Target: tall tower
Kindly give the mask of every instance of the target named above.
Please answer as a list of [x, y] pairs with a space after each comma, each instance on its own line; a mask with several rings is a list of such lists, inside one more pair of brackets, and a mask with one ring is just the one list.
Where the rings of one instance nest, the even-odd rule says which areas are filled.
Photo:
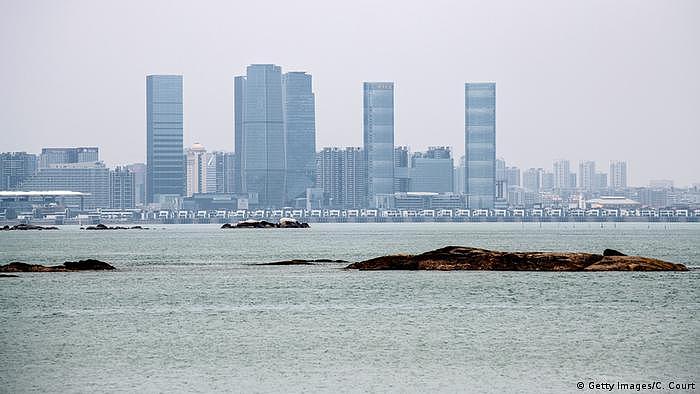
[[207, 192], [208, 182], [208, 168], [209, 156], [204, 146], [199, 143], [195, 143], [192, 147], [187, 150], [187, 185], [186, 194], [189, 198], [194, 194], [203, 193]]
[[488, 209], [494, 208], [496, 189], [496, 144], [495, 131], [496, 88], [495, 83], [465, 83], [465, 154], [466, 158], [465, 175], [465, 191], [469, 199], [469, 208]]
[[380, 194], [392, 194], [394, 190], [394, 82], [365, 82], [363, 86], [363, 107], [364, 111], [363, 134], [364, 149], [366, 160], [368, 185], [367, 192], [370, 207], [375, 205], [375, 195]]
[[236, 113], [236, 149], [241, 149], [235, 153], [240, 160], [242, 191], [257, 194], [260, 207], [282, 207], [286, 201], [285, 194], [286, 156], [285, 147], [281, 68], [271, 64], [255, 64], [247, 67], [245, 80], [236, 78], [234, 85], [237, 95], [234, 109]]
[[583, 190], [588, 191], [592, 191], [596, 189], [598, 185], [597, 183], [595, 163], [594, 161], [582, 161], [579, 165], [579, 177], [578, 175], [579, 187]]
[[183, 195], [185, 191], [183, 143], [183, 84], [181, 75], [148, 75], [146, 79], [147, 159], [147, 180], [146, 190], [148, 203], [165, 203]]
[[284, 127], [286, 150], [286, 197], [288, 203], [292, 203], [295, 198], [306, 198], [306, 189], [314, 186], [315, 180], [316, 153], [315, 140], [315, 100], [312, 88], [312, 76], [302, 72], [288, 72], [283, 75], [282, 80], [283, 93]]
[[610, 188], [616, 190], [623, 189], [627, 187], [627, 161], [610, 161]]

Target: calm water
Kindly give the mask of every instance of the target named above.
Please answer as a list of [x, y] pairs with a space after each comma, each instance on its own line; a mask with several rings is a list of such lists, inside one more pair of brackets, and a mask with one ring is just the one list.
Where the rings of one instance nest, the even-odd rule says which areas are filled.
[[217, 225], [157, 226], [158, 230], [140, 231], [87, 232], [70, 226], [54, 232], [0, 232], [0, 264], [16, 260], [45, 264], [92, 257], [110, 262], [120, 270], [113, 272], [19, 274], [20, 278], [0, 278], [0, 391], [5, 392], [217, 392], [575, 392], [578, 381], [642, 383], [655, 380], [700, 383], [699, 270], [682, 273], [363, 272], [341, 270], [342, 264], [257, 267], [246, 264], [293, 258], [327, 258], [357, 260], [395, 252], [421, 252], [450, 244], [509, 250], [530, 250], [599, 252], [608, 247], [700, 267], [700, 224], [593, 223], [438, 223], [400, 224], [315, 224], [312, 229], [219, 230]]

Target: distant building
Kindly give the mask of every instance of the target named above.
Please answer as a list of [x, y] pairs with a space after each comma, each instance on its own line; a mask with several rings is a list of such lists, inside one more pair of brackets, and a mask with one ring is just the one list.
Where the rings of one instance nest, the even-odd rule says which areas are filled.
[[69, 148], [43, 148], [39, 157], [39, 168], [47, 168], [55, 164], [67, 164], [76, 163], [95, 162], [99, 161], [99, 149], [96, 147], [73, 147]]
[[[186, 195], [190, 198], [193, 194], [206, 193], [207, 191], [207, 185], [209, 164], [210, 158], [204, 146], [199, 143], [195, 143], [192, 147], [187, 149], [186, 158], [186, 166], [187, 170], [186, 181]], [[214, 176], [216, 175], [214, 170]]]
[[136, 163], [125, 166], [127, 170], [133, 174], [134, 178], [134, 204], [138, 207], [146, 205], [146, 165], [143, 163]]
[[629, 199], [630, 198], [615, 196], [601, 196], [601, 197], [593, 199], [586, 201], [587, 206], [591, 208], [612, 209], [635, 209], [640, 207], [640, 202]]
[[394, 188], [394, 82], [365, 82], [363, 86], [363, 137], [365, 158], [367, 169], [367, 193], [370, 206], [375, 206], [375, 195], [380, 194], [393, 194]]
[[555, 187], [555, 174], [550, 172], [543, 172], [542, 177], [541, 190], [548, 191], [552, 191]]
[[[317, 157], [317, 176], [316, 187], [323, 190], [328, 206], [336, 208], [361, 208], [366, 206], [367, 200], [366, 187], [367, 183], [366, 172], [366, 166], [364, 162], [364, 152], [358, 147], [339, 148], [335, 147], [328, 147], [319, 152]], [[311, 192], [313, 198], [317, 200], [317, 192]]]
[[110, 208], [123, 210], [130, 209], [134, 209], [136, 205], [135, 198], [135, 179], [134, 174], [125, 167], [117, 167], [109, 173], [110, 179], [109, 195], [110, 199]]
[[608, 174], [606, 173], [596, 173], [596, 179], [595, 183], [596, 185], [595, 189], [598, 190], [604, 190], [608, 188]]
[[[111, 208], [110, 193], [110, 171], [100, 162], [93, 163], [83, 163], [55, 164], [48, 168], [42, 168], [33, 176], [24, 181], [21, 186], [22, 190], [27, 191], [68, 191], [88, 193], [83, 202], [85, 209], [102, 208]], [[74, 207], [79, 207], [81, 201], [66, 199]]]
[[408, 192], [410, 179], [409, 177], [410, 157], [410, 152], [408, 146], [399, 146], [394, 148], [394, 190], [397, 192]]
[[6, 152], [0, 154], [0, 191], [7, 191], [16, 189], [27, 179], [35, 174], [37, 169], [37, 159], [36, 155], [23, 152]]
[[495, 166], [496, 142], [496, 127], [495, 123], [496, 117], [496, 88], [495, 83], [465, 83], [465, 154], [466, 158], [465, 177], [465, 191], [468, 195], [470, 208], [487, 209], [494, 208], [496, 193], [496, 170]]
[[257, 195], [260, 207], [283, 207], [287, 201], [285, 180], [286, 176], [286, 162], [282, 81], [281, 67], [271, 64], [254, 64], [247, 67], [245, 77], [236, 77], [234, 85], [235, 94], [234, 105], [236, 120], [236, 158], [240, 160], [241, 182], [241, 192]]
[[616, 190], [624, 189], [627, 188], [627, 165], [626, 161], [610, 161], [610, 188]]
[[436, 210], [441, 209], [463, 209], [467, 207], [466, 196], [454, 193], [413, 192], [406, 193], [397, 193], [379, 196], [378, 200], [379, 204], [378, 208], [385, 209], [411, 210], [416, 211], [430, 209]]
[[284, 124], [284, 136], [286, 147], [286, 189], [287, 202], [292, 202], [297, 199], [306, 197], [306, 189], [314, 186], [315, 178], [316, 147], [315, 142], [315, 98], [312, 89], [312, 76], [304, 72], [288, 72], [282, 76]]
[[522, 178], [523, 178], [523, 186], [526, 191], [533, 192], [538, 192], [542, 189], [543, 181], [544, 170], [541, 168], [529, 168], [524, 171]]
[[596, 176], [596, 167], [594, 161], [583, 161], [579, 163], [579, 169], [578, 184], [580, 189], [591, 192], [598, 189], [598, 184]]
[[181, 75], [149, 75], [146, 79], [146, 110], [147, 132], [147, 154], [146, 199], [147, 203], [155, 203], [169, 205], [175, 200], [179, 199], [186, 191], [185, 178], [185, 165], [183, 151], [183, 80]]
[[506, 182], [509, 187], [514, 186], [521, 186], [521, 174], [519, 168], [514, 166], [509, 166], [505, 168]]
[[572, 188], [571, 179], [570, 164], [568, 160], [560, 159], [562, 160], [556, 160], [553, 165], [554, 183], [553, 188], [559, 190], [567, 190]]
[[[208, 177], [207, 186], [208, 193], [213, 192], [221, 194], [226, 193], [238, 193], [240, 190], [235, 186], [239, 184], [236, 178], [239, 174], [236, 167], [237, 161], [237, 155], [232, 152], [228, 152], [216, 151], [211, 154], [207, 172]], [[213, 167], [211, 164], [213, 160]]]
[[453, 188], [453, 169], [454, 165], [449, 147], [429, 147], [427, 152], [417, 152], [412, 155], [411, 160], [411, 166], [409, 171], [410, 177], [410, 192], [426, 192], [445, 193], [452, 192]]
[[650, 188], [661, 189], [673, 189], [674, 185], [674, 184], [673, 180], [661, 179], [662, 180], [656, 179], [658, 180], [650, 180], [649, 182], [649, 186]]

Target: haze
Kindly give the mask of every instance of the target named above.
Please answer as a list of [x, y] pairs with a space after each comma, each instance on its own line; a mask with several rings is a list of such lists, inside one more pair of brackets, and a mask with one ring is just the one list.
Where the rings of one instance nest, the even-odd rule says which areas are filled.
[[551, 168], [553, 159], [570, 158], [574, 172], [580, 160], [595, 160], [604, 173], [611, 159], [627, 160], [631, 185], [645, 185], [649, 179], [670, 178], [682, 185], [700, 181], [697, 148], [700, 144], [700, 24], [700, 1], [476, 1], [384, 2], [355, 0], [347, 2], [301, 1], [230, 2], [198, 1], [1, 1], [0, 10], [0, 151], [37, 151], [48, 146], [100, 146], [101, 157], [110, 165], [145, 161], [145, 75], [171, 73], [184, 75], [185, 145], [200, 142], [210, 150], [233, 150], [233, 76], [243, 74], [250, 63], [276, 63], [285, 71], [304, 70], [313, 75], [317, 106], [317, 147], [362, 145], [362, 81], [394, 81], [396, 85], [396, 145], [409, 145], [413, 151], [432, 145], [450, 145], [458, 158], [464, 151], [464, 82], [494, 80], [497, 84], [497, 155], [522, 168], [537, 167]]

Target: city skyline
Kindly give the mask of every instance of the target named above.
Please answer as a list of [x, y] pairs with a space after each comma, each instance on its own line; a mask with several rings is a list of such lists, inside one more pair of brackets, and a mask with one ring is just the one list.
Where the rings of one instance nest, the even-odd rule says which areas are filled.
[[[233, 151], [233, 75], [240, 75], [249, 63], [275, 63], [290, 71], [303, 70], [314, 76], [313, 90], [316, 94], [316, 147], [362, 145], [362, 81], [394, 81], [396, 89], [395, 145], [408, 145], [414, 150], [424, 150], [430, 145], [451, 145], [455, 159], [462, 155], [463, 82], [489, 80], [498, 83], [497, 155], [526, 168], [548, 167], [555, 158], [566, 157], [573, 161], [594, 160], [600, 164], [623, 159], [630, 163], [628, 184], [645, 185], [652, 179], [673, 178], [679, 186], [698, 182], [693, 166], [686, 165], [700, 137], [694, 111], [699, 101], [700, 77], [693, 71], [699, 67], [697, 26], [692, 21], [699, 5], [695, 2], [655, 3], [618, 2], [612, 7], [604, 3], [570, 2], [564, 10], [558, 3], [543, 1], [539, 8], [504, 1], [491, 4], [448, 4], [430, 8], [407, 2], [393, 31], [379, 38], [382, 50], [372, 44], [373, 33], [384, 28], [382, 16], [396, 10], [388, 4], [375, 4], [376, 13], [364, 15], [362, 2], [342, 5], [339, 11], [321, 3], [306, 2], [297, 8], [282, 3], [268, 9], [273, 33], [256, 39], [242, 33], [253, 28], [244, 18], [236, 24], [225, 23], [228, 14], [257, 11], [260, 6], [248, 4], [237, 10], [213, 1], [210, 7], [194, 7], [184, 3], [103, 5], [97, 11], [89, 2], [76, 2], [74, 8], [48, 3], [17, 3], [0, 13], [2, 35], [0, 51], [12, 59], [0, 66], [0, 82], [6, 87], [0, 94], [0, 126], [7, 137], [0, 142], [0, 151], [37, 151], [44, 146], [101, 146], [105, 162], [110, 166], [145, 161], [146, 147], [132, 142], [142, 141], [146, 105], [142, 92], [144, 74], [184, 74], [184, 146], [200, 142], [212, 150]], [[190, 30], [151, 17], [164, 8], [167, 16], [180, 20], [193, 19], [200, 28]], [[290, 21], [311, 21], [325, 30], [325, 37], [314, 37], [312, 27], [300, 27]], [[658, 149], [658, 144], [647, 142], [662, 134], [673, 149]], [[206, 46], [201, 42], [226, 37], [220, 45]], [[363, 32], [352, 27], [359, 19], [366, 23]], [[129, 20], [131, 28], [125, 32], [117, 21]], [[493, 15], [490, 24], [480, 23], [480, 16]], [[152, 40], [141, 39], [150, 31], [156, 31]], [[468, 25], [459, 16], [471, 15]], [[99, 78], [100, 88], [88, 82]], [[595, 31], [588, 29], [592, 22], [599, 28]], [[92, 38], [83, 33], [89, 26]], [[38, 109], [47, 116], [34, 116]]]

